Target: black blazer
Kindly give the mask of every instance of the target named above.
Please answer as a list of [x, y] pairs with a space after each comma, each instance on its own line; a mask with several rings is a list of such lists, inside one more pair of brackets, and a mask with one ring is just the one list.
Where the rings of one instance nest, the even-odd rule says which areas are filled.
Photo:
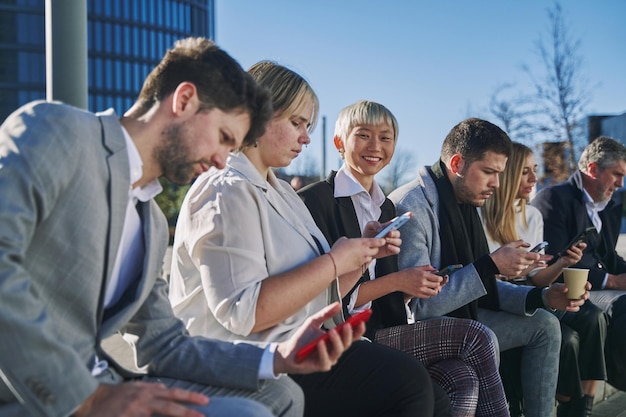
[[[320, 181], [302, 188], [298, 193], [311, 213], [316, 223], [331, 245], [342, 236], [353, 238], [361, 237], [361, 231], [351, 197], [334, 198], [334, 179], [336, 174], [333, 170], [326, 180]], [[399, 292], [394, 292], [372, 302], [373, 314], [367, 326], [366, 336], [373, 340], [375, 332], [379, 329], [398, 325], [407, 324], [407, 320], [403, 294]], [[376, 260], [376, 276], [381, 276], [398, 271], [398, 264], [397, 255]], [[386, 199], [383, 205], [379, 221], [383, 223], [396, 216], [396, 208], [390, 200]], [[347, 314], [346, 308], [353, 290], [343, 297], [344, 314]], [[359, 283], [369, 279], [369, 273], [365, 273]]]
[[[576, 172], [566, 182], [541, 190], [532, 201], [532, 206], [537, 207], [542, 214], [544, 221], [544, 238], [550, 245], [547, 249], [547, 253], [555, 255], [564, 248], [575, 236], [586, 228], [593, 225], [587, 214], [582, 188], [580, 173]], [[583, 258], [574, 267], [586, 268], [590, 269], [589, 280], [592, 284], [592, 289], [599, 290], [606, 273], [618, 274], [626, 272], [626, 261], [616, 253], [616, 246], [620, 231], [622, 212], [622, 202], [615, 196], [599, 214], [602, 221], [602, 229], [600, 235], [595, 239], [588, 241], [588, 248], [584, 251]]]

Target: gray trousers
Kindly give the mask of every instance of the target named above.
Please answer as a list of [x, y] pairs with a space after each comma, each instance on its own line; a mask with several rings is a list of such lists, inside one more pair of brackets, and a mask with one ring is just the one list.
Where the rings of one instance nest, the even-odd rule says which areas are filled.
[[544, 310], [537, 310], [533, 316], [522, 316], [500, 311], [495, 311], [484, 309], [478, 309], [478, 319], [493, 331], [497, 337], [500, 348], [500, 352], [517, 347], [523, 347], [521, 369], [521, 376], [524, 395], [524, 417], [551, 417], [553, 413], [559, 367], [559, 359], [561, 340], [560, 323], [554, 315]]
[[[300, 387], [290, 377], [282, 376], [276, 380], [272, 379], [263, 381], [259, 390], [254, 391], [203, 385], [187, 381], [167, 378], [159, 378], [146, 376], [141, 379], [146, 382], [160, 382], [169, 387], [180, 388], [201, 393], [209, 397], [209, 403], [205, 406], [189, 406], [211, 417], [228, 417], [232, 416], [245, 417], [302, 417], [304, 410], [304, 395]], [[103, 383], [122, 383], [121, 377], [114, 372], [105, 371], [97, 378]]]
[[210, 400], [208, 405], [200, 407], [196, 406], [190, 407], [202, 412], [207, 416], [214, 417], [242, 416], [247, 417], [302, 417], [304, 410], [304, 395], [300, 387], [290, 378], [285, 375], [277, 379], [265, 380], [258, 391], [252, 391], [202, 385], [186, 381], [164, 378], [158, 378], [144, 377], [143, 380], [149, 382], [161, 382], [168, 386], [194, 391], [207, 395]]
[[612, 290], [592, 290], [590, 293], [590, 301], [603, 310], [609, 317], [605, 352], [607, 371], [607, 381], [615, 387], [621, 390], [626, 390], [626, 357], [623, 352], [626, 352], [626, 291]]
[[594, 290], [589, 292], [590, 296], [589, 300], [605, 312], [611, 317], [613, 312], [613, 303], [621, 297], [626, 295], [626, 291], [612, 290]]

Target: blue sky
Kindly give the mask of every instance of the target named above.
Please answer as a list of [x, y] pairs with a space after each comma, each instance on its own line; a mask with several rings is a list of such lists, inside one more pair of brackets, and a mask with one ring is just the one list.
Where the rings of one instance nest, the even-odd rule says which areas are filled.
[[[468, 117], [475, 116], [493, 120], [488, 111], [489, 98], [500, 84], [513, 82], [530, 93], [529, 77], [520, 69], [524, 63], [539, 74], [543, 71], [533, 44], [546, 34], [549, 23], [547, 11], [554, 3], [547, 0], [432, 0], [326, 0], [312, 1], [290, 0], [216, 0], [216, 41], [246, 68], [262, 59], [274, 60], [295, 70], [310, 82], [320, 99], [320, 114], [326, 116], [327, 170], [336, 169], [340, 163], [331, 141], [337, 112], [361, 98], [381, 102], [394, 113], [400, 123], [398, 149], [409, 151], [415, 156], [415, 167], [437, 160], [443, 138], [455, 124]], [[626, 0], [562, 0], [561, 4], [569, 31], [582, 42], [580, 52], [583, 57], [582, 74], [592, 88], [588, 114], [620, 114], [626, 111]], [[291, 167], [297, 170], [300, 164], [322, 163], [322, 124], [320, 120], [308, 148]]]

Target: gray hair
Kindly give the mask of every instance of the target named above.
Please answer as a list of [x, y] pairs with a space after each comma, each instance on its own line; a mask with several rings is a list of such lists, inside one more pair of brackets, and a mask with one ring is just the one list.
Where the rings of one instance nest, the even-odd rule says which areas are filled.
[[582, 172], [587, 173], [587, 167], [589, 163], [595, 162], [602, 171], [613, 166], [620, 161], [626, 161], [626, 148], [623, 144], [612, 138], [604, 136], [600, 136], [592, 141], [583, 151], [578, 163], [578, 167]]

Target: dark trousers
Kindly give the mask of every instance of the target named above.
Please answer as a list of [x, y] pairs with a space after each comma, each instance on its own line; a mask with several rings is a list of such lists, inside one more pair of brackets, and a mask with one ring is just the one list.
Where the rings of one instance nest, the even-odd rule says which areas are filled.
[[595, 304], [606, 312], [608, 316], [608, 326], [605, 350], [607, 374], [607, 381], [613, 386], [625, 392], [626, 388], [626, 292], [614, 290], [592, 290], [590, 298]]
[[559, 368], [559, 375], [557, 387], [557, 393], [576, 399], [583, 396], [581, 381], [586, 380], [606, 380], [605, 342], [607, 335], [607, 318], [605, 313], [591, 302], [586, 302], [578, 312], [555, 312], [561, 323], [562, 339]]
[[609, 320], [608, 332], [606, 346], [605, 350], [607, 358], [607, 379], [610, 384], [622, 391], [626, 391], [626, 295], [619, 297], [613, 304], [611, 316]]
[[426, 370], [418, 361], [409, 355], [382, 345], [364, 341], [360, 341], [353, 344], [341, 357], [336, 365], [329, 372], [290, 376], [303, 388], [305, 396], [305, 417], [322, 416], [327, 417], [364, 416], [383, 417], [450, 416], [450, 403], [441, 387], [434, 387]]

